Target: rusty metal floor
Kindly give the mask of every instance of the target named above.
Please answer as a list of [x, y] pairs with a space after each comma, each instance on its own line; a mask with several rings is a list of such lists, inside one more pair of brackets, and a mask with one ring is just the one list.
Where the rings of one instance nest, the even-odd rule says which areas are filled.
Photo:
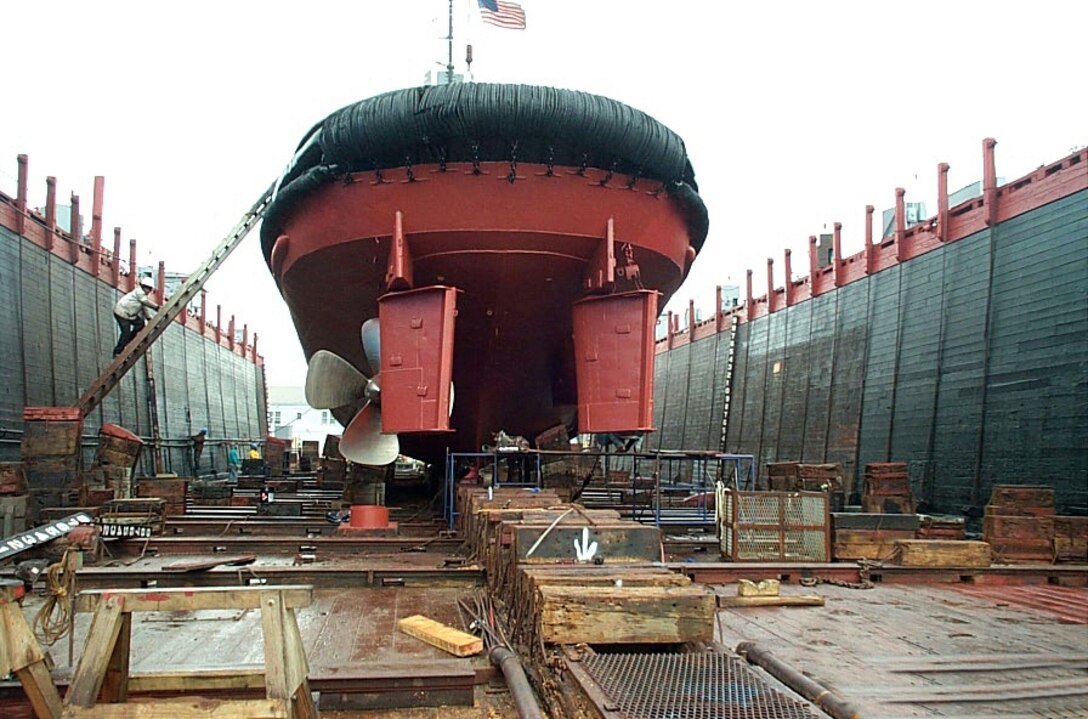
[[[421, 613], [444, 623], [460, 627], [455, 601], [468, 590], [458, 587], [401, 587], [385, 589], [317, 589], [312, 606], [298, 610], [298, 621], [312, 675], [352, 674], [353, 669], [403, 667], [405, 675], [422, 674], [430, 664], [467, 661], [474, 670], [489, 667], [483, 655], [459, 661], [442, 651], [395, 630], [397, 619]], [[206, 611], [173, 613], [142, 613], [134, 616], [131, 656], [133, 673], [163, 670], [207, 670], [242, 666], [263, 667], [263, 655], [260, 613], [253, 611]], [[476, 705], [340, 711], [322, 711], [322, 717], [354, 718], [409, 717], [420, 719], [460, 719], [516, 716], [501, 679], [494, 687], [486, 682], [475, 687]], [[51, 648], [58, 678], [70, 676], [68, 639], [63, 639]], [[76, 662], [90, 623], [90, 614], [77, 615], [73, 658]], [[30, 621], [41, 600], [31, 599], [23, 609]]]
[[[1088, 588], [1041, 586], [880, 585], [868, 591], [821, 584], [817, 591], [828, 599], [825, 607], [722, 609], [718, 616], [717, 639], [731, 648], [743, 640], [755, 641], [806, 674], [853, 702], [867, 719], [900, 719], [908, 717], [1019, 717], [1088, 718], [1088, 625]], [[718, 587], [724, 595], [736, 592], [733, 584]]]

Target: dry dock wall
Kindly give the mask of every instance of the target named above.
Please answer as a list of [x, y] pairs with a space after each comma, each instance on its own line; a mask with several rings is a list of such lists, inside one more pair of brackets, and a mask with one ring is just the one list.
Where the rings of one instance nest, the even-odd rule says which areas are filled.
[[[937, 512], [984, 506], [994, 483], [1045, 483], [1056, 487], [1058, 504], [1066, 510], [1088, 506], [1088, 191], [1080, 191], [823, 294], [740, 324], [736, 329], [735, 364], [725, 446], [727, 451], [755, 455], [761, 473], [774, 461], [840, 462], [856, 483], [866, 462], [907, 461], [915, 494]], [[654, 448], [720, 449], [729, 328], [656, 355]]]
[[[112, 310], [120, 291], [55, 254], [0, 225], [0, 461], [18, 461], [23, 406], [70, 406], [110, 362], [118, 331]], [[225, 451], [219, 442], [261, 438], [267, 435], [265, 379], [262, 365], [191, 329], [174, 322], [151, 349], [151, 365], [165, 471], [190, 475], [187, 437], [206, 426], [210, 433], [201, 463], [201, 472], [225, 471]], [[129, 372], [122, 382], [85, 421], [84, 464], [93, 459], [94, 438], [103, 422], [117, 423], [149, 441], [152, 431], [148, 399], [147, 357]], [[140, 472], [155, 474], [150, 451], [142, 452]]]

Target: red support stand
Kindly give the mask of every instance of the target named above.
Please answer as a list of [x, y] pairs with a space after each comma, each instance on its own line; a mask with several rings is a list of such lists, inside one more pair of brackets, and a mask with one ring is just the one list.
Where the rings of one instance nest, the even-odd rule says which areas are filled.
[[842, 259], [841, 242], [841, 222], [835, 222], [833, 226], [833, 281], [836, 288], [841, 287], [844, 283], [843, 273], [845, 265]]
[[772, 258], [767, 258], [767, 298], [768, 314], [775, 312], [775, 291], [773, 275], [773, 266], [774, 262]]
[[222, 337], [222, 306], [217, 304], [216, 313], [215, 337], [217, 343], [221, 343]]
[[46, 242], [46, 249], [51, 251], [54, 247], [56, 232], [56, 178], [49, 175], [46, 179], [47, 188], [46, 201], [46, 223], [47, 227]]
[[27, 213], [28, 181], [28, 156], [20, 153], [17, 157], [17, 185], [16, 208], [17, 212], [15, 220], [16, 222], [16, 233], [22, 236], [25, 232], [25, 225]]
[[70, 228], [69, 262], [74, 265], [78, 262], [79, 256], [80, 246], [82, 238], [82, 226], [80, 214], [80, 201], [78, 195], [72, 193], [70, 201], [71, 205]]
[[721, 285], [717, 285], [715, 291], [715, 326], [716, 332], [721, 332], [724, 325], [724, 314], [722, 308], [722, 289]]
[[895, 215], [895, 219], [896, 227], [895, 231], [896, 257], [897, 261], [901, 262], [907, 260], [907, 254], [904, 246], [905, 242], [906, 232], [905, 201], [905, 188], [896, 188]]
[[865, 209], [866, 214], [865, 227], [865, 246], [864, 251], [865, 275], [873, 273], [873, 261], [874, 257], [873, 240], [873, 217], [875, 208], [871, 205], [867, 205]]
[[229, 322], [228, 329], [228, 341], [230, 350], [234, 351], [235, 347], [235, 317], [232, 315]]
[[937, 236], [940, 242], [947, 242], [949, 237], [949, 208], [948, 185], [948, 172], [950, 168], [949, 164], [941, 162], [938, 166], [938, 213]]
[[111, 264], [111, 284], [115, 289], [119, 289], [120, 277], [120, 257], [122, 237], [122, 231], [120, 227], [115, 227], [114, 230], [113, 246]]
[[207, 290], [202, 289], [201, 292], [200, 321], [200, 331], [203, 336], [207, 326], [207, 314], [206, 310], [207, 300]]
[[795, 289], [793, 281], [792, 264], [792, 251], [787, 247], [784, 251], [785, 297], [785, 302], [787, 307], [793, 306], [795, 294]]
[[165, 294], [165, 280], [166, 274], [164, 261], [160, 261], [158, 265], [158, 273], [156, 285], [155, 296], [156, 302], [160, 305], [164, 302]]
[[983, 142], [983, 190], [985, 209], [985, 222], [987, 226], [994, 226], [997, 221], [997, 181], [995, 155], [996, 140], [992, 138], [986, 138]]
[[99, 277], [101, 272], [102, 254], [102, 218], [104, 198], [104, 176], [96, 176], [94, 180], [94, 188], [92, 204], [91, 245], [91, 271], [93, 276]]
[[755, 308], [753, 294], [753, 271], [749, 268], [746, 275], [746, 308], [747, 318], [749, 321], [755, 318]]
[[137, 244], [135, 239], [130, 239], [129, 244], [129, 272], [128, 270], [126, 293], [135, 289], [138, 271], [137, 266]]
[[818, 240], [816, 236], [810, 234], [809, 239], [809, 270], [810, 292], [812, 298], [820, 294], [818, 286], [818, 278], [819, 268], [817, 252], [817, 246]]

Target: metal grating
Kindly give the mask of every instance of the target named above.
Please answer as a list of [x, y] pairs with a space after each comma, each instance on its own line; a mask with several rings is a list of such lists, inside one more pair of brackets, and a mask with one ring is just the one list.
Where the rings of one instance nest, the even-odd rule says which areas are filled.
[[737, 657], [722, 653], [686, 653], [682, 654], [596, 654], [583, 659], [583, 666], [628, 719], [813, 719], [817, 716], [804, 704], [775, 689]]

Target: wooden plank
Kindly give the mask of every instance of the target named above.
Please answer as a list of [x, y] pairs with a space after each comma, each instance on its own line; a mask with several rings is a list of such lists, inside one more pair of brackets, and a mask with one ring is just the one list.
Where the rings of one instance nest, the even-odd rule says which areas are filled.
[[259, 609], [261, 592], [282, 591], [286, 607], [299, 608], [311, 606], [314, 588], [310, 585], [271, 585], [251, 587], [221, 587], [161, 589], [103, 590], [83, 591], [76, 597], [75, 608], [77, 612], [95, 611], [101, 602], [107, 597], [124, 596], [124, 612], [146, 611], [192, 611], [216, 609]]
[[122, 626], [122, 616], [125, 596], [108, 596], [96, 608], [83, 650], [80, 657], [65, 699], [65, 706], [93, 707], [104, 681], [108, 666]]
[[256, 561], [256, 555], [244, 555], [240, 556], [224, 558], [216, 560], [212, 560], [193, 562], [178, 562], [162, 566], [160, 571], [171, 572], [186, 572], [205, 571], [220, 566], [242, 566], [250, 564]]
[[303, 642], [299, 631], [295, 609], [283, 609], [285, 615], [284, 628], [286, 641], [285, 645], [288, 663], [288, 686], [292, 686], [293, 716], [298, 719], [317, 719], [318, 715], [317, 709], [314, 704], [308, 681], [309, 667], [307, 661]]
[[265, 686], [265, 674], [263, 666], [207, 670], [209, 669], [150, 671], [130, 674], [128, 690], [134, 694], [140, 693], [161, 692], [197, 693], [210, 690], [263, 690]]
[[479, 638], [420, 615], [415, 615], [398, 620], [397, 626], [400, 631], [441, 649], [455, 656], [463, 657], [481, 653], [483, 649], [482, 640]]
[[145, 702], [120, 704], [105, 704], [93, 707], [70, 706], [65, 708], [63, 719], [289, 719], [287, 703], [281, 700], [216, 700], [205, 698], [186, 698], [182, 699], [163, 699]]
[[105, 702], [124, 702], [127, 698], [131, 639], [132, 617], [131, 613], [123, 613], [119, 633], [109, 660], [102, 688], [99, 694], [98, 701]]
[[266, 698], [289, 700], [293, 689], [288, 687], [286, 674], [282, 608], [283, 598], [277, 591], [261, 591], [260, 600], [266, 683]]
[[990, 545], [985, 542], [945, 540], [898, 540], [896, 543], [897, 563], [903, 566], [924, 567], [988, 567], [991, 563], [991, 554]]
[[13, 601], [0, 600], [0, 629], [4, 629], [0, 636], [0, 676], [19, 670], [43, 659], [43, 655], [39, 645], [31, 630], [19, 605]]
[[701, 586], [679, 587], [560, 587], [542, 586], [537, 590], [540, 637], [544, 642], [558, 644], [653, 644], [710, 641], [713, 637], [714, 597]]
[[783, 595], [779, 596], [718, 596], [718, 606], [725, 608], [780, 606], [824, 606], [825, 602], [824, 597], [817, 595]]
[[43, 661], [37, 661], [15, 672], [25, 692], [38, 719], [58, 719], [62, 716], [63, 707], [61, 699], [49, 672]]

